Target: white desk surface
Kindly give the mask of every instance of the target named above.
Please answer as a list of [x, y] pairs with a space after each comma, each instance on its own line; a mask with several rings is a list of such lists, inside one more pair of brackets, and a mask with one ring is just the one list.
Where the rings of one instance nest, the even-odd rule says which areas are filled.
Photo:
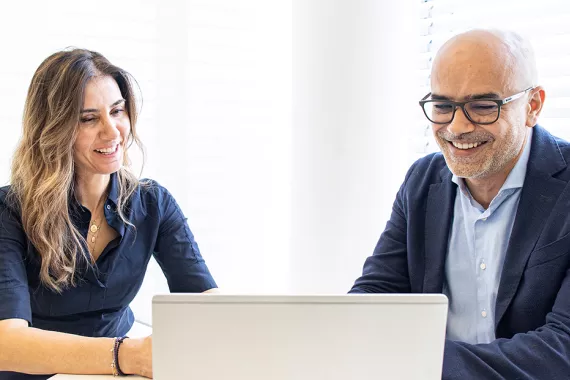
[[[106, 380], [115, 379], [115, 380], [118, 378], [111, 376], [113, 375], [69, 375], [59, 374], [50, 378], [49, 380]], [[129, 376], [128, 379], [144, 379], [144, 378], [137, 376]]]

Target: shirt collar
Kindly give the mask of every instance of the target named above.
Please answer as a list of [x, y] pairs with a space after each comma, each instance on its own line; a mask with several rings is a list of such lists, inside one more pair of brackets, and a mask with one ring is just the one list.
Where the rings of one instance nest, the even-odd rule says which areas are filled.
[[[113, 202], [115, 206], [117, 206], [119, 197], [119, 181], [115, 172], [110, 175], [109, 192], [107, 199]], [[75, 194], [70, 194], [69, 210], [72, 212], [84, 211], [86, 210], [80, 203], [75, 196]]]
[[117, 173], [112, 173], [110, 177], [109, 191], [108, 200], [112, 201], [113, 202], [115, 206], [117, 206], [119, 197], [119, 182], [118, 178]]
[[[531, 149], [533, 130], [534, 129], [530, 128], [527, 135], [525, 146], [522, 153], [514, 167], [509, 174], [505, 182], [501, 188], [500, 191], [508, 189], [513, 189], [522, 188], [526, 177], [526, 173]], [[459, 177], [454, 174], [452, 177], [452, 181], [460, 187], [462, 191], [467, 191], [463, 177]]]

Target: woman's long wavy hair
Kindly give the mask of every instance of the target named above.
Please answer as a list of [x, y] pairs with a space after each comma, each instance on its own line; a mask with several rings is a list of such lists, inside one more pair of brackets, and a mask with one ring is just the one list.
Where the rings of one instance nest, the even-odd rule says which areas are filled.
[[[40, 282], [57, 293], [76, 285], [77, 261], [83, 257], [90, 266], [93, 260], [86, 249], [85, 240], [72, 222], [69, 205], [74, 196], [75, 175], [73, 155], [73, 146], [77, 135], [86, 86], [91, 79], [102, 76], [110, 76], [116, 81], [124, 99], [131, 125], [131, 130], [126, 146], [130, 146], [134, 142], [142, 149], [142, 145], [136, 133], [137, 110], [133, 88], [134, 80], [127, 72], [112, 64], [99, 53], [81, 49], [72, 49], [55, 53], [43, 61], [33, 76], [26, 99], [23, 120], [23, 134], [13, 158], [11, 173], [11, 196], [15, 205], [20, 208], [23, 228], [30, 242], [38, 252], [41, 261]], [[126, 205], [140, 183], [131, 170], [126, 148], [123, 165], [116, 174], [119, 187], [118, 214], [125, 223], [130, 224], [126, 216]]]

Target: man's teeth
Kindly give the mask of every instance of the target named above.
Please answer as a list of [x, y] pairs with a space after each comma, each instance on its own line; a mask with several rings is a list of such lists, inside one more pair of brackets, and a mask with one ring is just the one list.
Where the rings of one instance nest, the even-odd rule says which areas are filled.
[[453, 146], [459, 149], [463, 149], [463, 150], [475, 148], [483, 144], [484, 143], [462, 143], [452, 142]]
[[96, 149], [97, 152], [105, 154], [110, 154], [115, 152], [118, 146], [114, 146], [114, 147], [102, 149]]

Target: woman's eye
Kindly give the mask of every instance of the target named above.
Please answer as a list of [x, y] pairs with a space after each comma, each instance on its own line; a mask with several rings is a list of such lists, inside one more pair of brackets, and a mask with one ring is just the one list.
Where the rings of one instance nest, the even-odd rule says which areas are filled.
[[83, 123], [89, 123], [95, 120], [95, 118], [82, 118], [81, 121]]
[[116, 115], [124, 112], [124, 109], [116, 109], [112, 111], [112, 114]]

